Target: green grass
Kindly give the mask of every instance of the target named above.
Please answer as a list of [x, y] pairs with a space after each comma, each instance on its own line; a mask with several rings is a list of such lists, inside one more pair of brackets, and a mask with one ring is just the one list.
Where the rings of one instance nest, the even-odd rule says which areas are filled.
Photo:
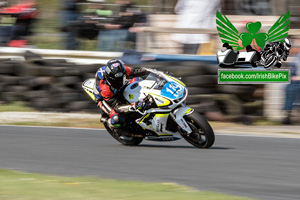
[[254, 124], [254, 125], [259, 126], [277, 126], [284, 125], [280, 122], [282, 121], [271, 121], [266, 118], [263, 117], [263, 118], [257, 120]]
[[58, 36], [52, 35], [54, 36], [38, 35], [33, 35], [31, 39], [30, 40], [32, 45], [33, 45], [38, 48], [43, 49], [62, 49], [62, 38]]
[[178, 185], [174, 183], [148, 183], [144, 182], [122, 181], [107, 179], [84, 177], [65, 177], [51, 176], [38, 174], [26, 173], [0, 169], [0, 199], [11, 200], [19, 199], [26, 200], [41, 200], [39, 199], [47, 200], [70, 199], [74, 200], [79, 199], [91, 200], [95, 199], [116, 200], [148, 200], [152, 199], [161, 200], [168, 200], [166, 199], [179, 200], [185, 199], [192, 200], [196, 199], [215, 200], [246, 200], [247, 198], [232, 196], [214, 192], [200, 191], [187, 187]]
[[1, 104], [0, 102], [0, 112], [32, 112], [37, 111], [33, 108], [31, 108], [27, 106], [22, 102], [12, 102], [14, 103], [6, 104]]
[[[82, 128], [104, 128], [104, 124], [100, 123], [98, 118], [93, 119], [95, 120], [85, 119], [87, 120], [81, 119], [65, 119], [60, 122], [42, 122], [36, 121], [18, 122], [4, 123], [2, 124], [8, 125], [28, 126], [40, 126], [59, 127], [63, 127]], [[2, 123], [0, 121], [0, 123], [1, 125]]]

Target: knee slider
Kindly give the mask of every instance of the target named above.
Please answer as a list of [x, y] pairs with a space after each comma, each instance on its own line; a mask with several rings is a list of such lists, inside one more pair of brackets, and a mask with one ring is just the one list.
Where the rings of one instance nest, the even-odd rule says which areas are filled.
[[111, 118], [111, 124], [114, 124], [112, 125], [117, 124], [121, 124], [123, 121], [122, 117], [120, 115], [116, 114], [114, 114]]
[[119, 116], [116, 114], [112, 116], [111, 120], [112, 124], [115, 124], [120, 122]]

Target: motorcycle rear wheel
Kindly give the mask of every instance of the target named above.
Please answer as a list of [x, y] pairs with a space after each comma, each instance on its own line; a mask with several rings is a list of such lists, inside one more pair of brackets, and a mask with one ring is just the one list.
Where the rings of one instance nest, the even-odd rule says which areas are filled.
[[188, 134], [184, 133], [181, 133], [184, 139], [188, 142], [194, 146], [198, 148], [209, 148], [214, 144], [215, 138], [214, 133], [211, 127], [205, 117], [196, 112], [193, 112], [192, 114], [184, 116], [185, 119], [192, 130], [192, 133]]
[[113, 138], [122, 144], [128, 146], [134, 146], [138, 145], [143, 141], [143, 137], [141, 135], [141, 137], [124, 136], [123, 137], [127, 139], [122, 139], [122, 135], [121, 135], [117, 133], [108, 126], [107, 123], [104, 123], [104, 125], [106, 129]]

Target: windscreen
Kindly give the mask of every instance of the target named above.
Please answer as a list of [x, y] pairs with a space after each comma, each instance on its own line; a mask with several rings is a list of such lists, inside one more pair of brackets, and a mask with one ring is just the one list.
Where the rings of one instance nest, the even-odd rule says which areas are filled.
[[155, 82], [151, 87], [152, 89], [156, 89], [161, 90], [165, 85], [168, 81], [163, 77], [154, 73], [150, 73], [147, 77], [146, 80], [154, 80]]

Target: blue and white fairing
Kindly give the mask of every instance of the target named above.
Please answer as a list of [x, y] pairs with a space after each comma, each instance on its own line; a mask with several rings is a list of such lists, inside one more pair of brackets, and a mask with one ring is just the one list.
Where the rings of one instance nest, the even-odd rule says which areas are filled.
[[178, 83], [177, 83], [173, 81], [167, 83], [166, 84], [162, 90], [161, 91], [161, 95], [170, 99], [173, 100], [180, 98], [182, 98], [183, 97], [184, 87]]
[[164, 74], [158, 75], [160, 74], [150, 74], [146, 79], [141, 81], [132, 83], [127, 86], [123, 94], [125, 98], [129, 103], [133, 103], [138, 101], [142, 101], [147, 95], [151, 95], [158, 107], [166, 109], [167, 108], [171, 109], [175, 108], [178, 104], [183, 102], [187, 95], [187, 90], [184, 84], [180, 81], [173, 77], [168, 76]]

